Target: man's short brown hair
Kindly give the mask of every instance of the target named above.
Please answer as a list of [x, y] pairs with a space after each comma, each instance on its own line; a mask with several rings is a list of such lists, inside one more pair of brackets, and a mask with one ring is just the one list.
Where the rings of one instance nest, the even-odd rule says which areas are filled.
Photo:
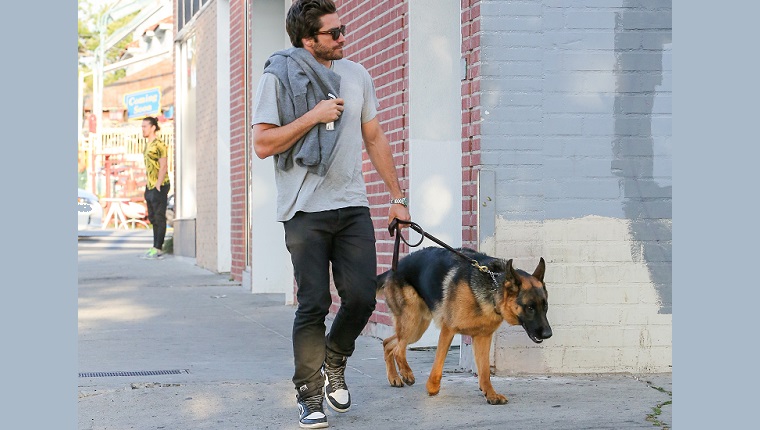
[[293, 46], [298, 47], [303, 47], [302, 39], [311, 37], [315, 37], [316, 32], [322, 27], [321, 17], [325, 15], [335, 13], [336, 9], [335, 3], [331, 0], [295, 0], [289, 9], [286, 18], [286, 30]]

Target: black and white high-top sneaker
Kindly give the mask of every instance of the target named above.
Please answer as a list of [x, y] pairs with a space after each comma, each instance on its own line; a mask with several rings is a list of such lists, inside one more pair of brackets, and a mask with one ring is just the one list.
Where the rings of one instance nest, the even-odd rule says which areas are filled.
[[301, 428], [324, 428], [328, 427], [328, 424], [326, 416], [323, 410], [323, 396], [322, 393], [304, 398], [296, 395], [299, 412], [299, 424]]
[[333, 360], [327, 358], [323, 367], [323, 371], [325, 375], [325, 387], [324, 391], [327, 402], [330, 408], [338, 412], [347, 412], [351, 405], [350, 393], [345, 382], [346, 357], [340, 357]]

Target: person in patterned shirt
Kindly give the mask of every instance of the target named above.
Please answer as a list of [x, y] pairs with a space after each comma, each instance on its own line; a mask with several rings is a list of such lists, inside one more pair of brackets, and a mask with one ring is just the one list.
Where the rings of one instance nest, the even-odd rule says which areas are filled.
[[167, 163], [167, 145], [155, 135], [160, 129], [157, 118], [153, 117], [145, 117], [142, 122], [142, 134], [147, 140], [144, 152], [144, 157], [147, 180], [146, 189], [144, 195], [148, 211], [148, 217], [153, 229], [153, 246], [141, 257], [147, 259], [162, 259], [162, 250], [167, 226], [166, 214], [168, 195], [170, 188]]

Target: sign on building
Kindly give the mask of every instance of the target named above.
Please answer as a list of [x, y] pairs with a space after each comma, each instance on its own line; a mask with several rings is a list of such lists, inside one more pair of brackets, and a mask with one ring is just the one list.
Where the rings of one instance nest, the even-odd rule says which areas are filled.
[[124, 94], [124, 103], [127, 108], [128, 118], [137, 118], [147, 116], [157, 115], [161, 113], [161, 92], [160, 87], [153, 88], [132, 93]]

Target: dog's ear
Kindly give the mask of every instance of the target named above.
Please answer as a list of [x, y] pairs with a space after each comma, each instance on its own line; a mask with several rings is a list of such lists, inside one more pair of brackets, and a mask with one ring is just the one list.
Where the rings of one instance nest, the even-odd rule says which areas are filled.
[[506, 281], [510, 282], [510, 286], [507, 290], [512, 294], [516, 294], [519, 292], [520, 284], [520, 279], [517, 274], [513, 266], [513, 260], [509, 259], [506, 264], [506, 271], [505, 269], [506, 277]]
[[541, 257], [537, 267], [536, 268], [532, 276], [539, 280], [539, 281], [543, 282], [543, 280], [545, 272], [545, 262], [543, 258], [544, 257]]

